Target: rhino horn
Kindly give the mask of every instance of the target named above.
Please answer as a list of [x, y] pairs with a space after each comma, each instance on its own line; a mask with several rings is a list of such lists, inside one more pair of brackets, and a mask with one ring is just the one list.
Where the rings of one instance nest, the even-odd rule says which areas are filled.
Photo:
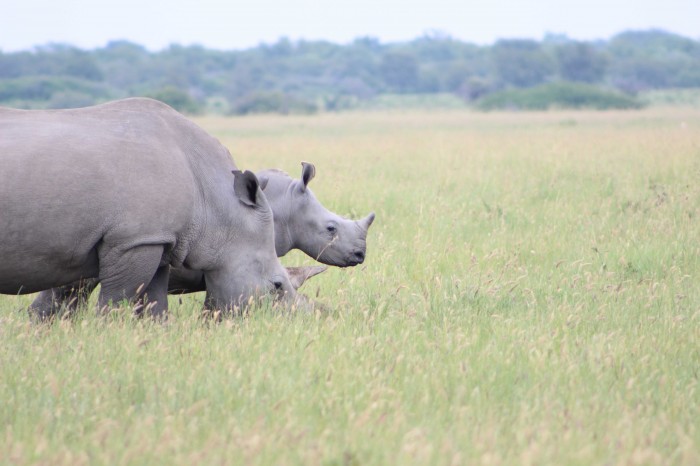
[[375, 214], [373, 212], [368, 215], [368, 216], [364, 218], [359, 221], [358, 222], [363, 229], [368, 230], [375, 218]]
[[296, 290], [308, 279], [325, 271], [329, 267], [325, 266], [314, 266], [292, 267], [286, 267], [287, 272], [289, 276], [292, 285]]

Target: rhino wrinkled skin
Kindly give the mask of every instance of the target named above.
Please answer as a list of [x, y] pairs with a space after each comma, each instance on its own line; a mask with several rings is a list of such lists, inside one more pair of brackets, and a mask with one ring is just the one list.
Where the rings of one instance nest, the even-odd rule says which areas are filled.
[[227, 149], [211, 136], [168, 106], [150, 99], [134, 98], [81, 109], [59, 110], [32, 110], [0, 109], [0, 294], [24, 294], [70, 284], [83, 279], [98, 278], [102, 286], [98, 301], [100, 309], [119, 300], [144, 298], [152, 304], [151, 312], [157, 315], [166, 309], [170, 266], [202, 271], [207, 291], [206, 302], [209, 307], [226, 308], [243, 303], [258, 293], [272, 293], [292, 299], [297, 295], [284, 268], [276, 257], [272, 211], [254, 173], [238, 171]]

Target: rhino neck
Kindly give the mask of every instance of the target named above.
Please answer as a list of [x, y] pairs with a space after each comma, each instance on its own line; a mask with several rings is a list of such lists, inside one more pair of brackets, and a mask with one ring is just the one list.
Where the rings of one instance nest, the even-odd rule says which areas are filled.
[[278, 258], [287, 254], [291, 250], [295, 248], [294, 240], [291, 231], [289, 223], [282, 215], [278, 215], [273, 209], [276, 254]]
[[283, 183], [279, 183], [279, 178], [276, 172], [273, 171], [261, 172], [270, 178], [267, 187], [264, 191], [273, 214], [274, 226], [275, 246], [277, 258], [283, 256], [296, 247], [293, 235], [291, 222], [293, 221], [292, 204], [292, 198], [289, 185], [284, 178]]
[[187, 249], [187, 254], [181, 264], [195, 270], [213, 270], [222, 268], [233, 245], [238, 245], [231, 239], [239, 235], [240, 221], [237, 217], [242, 214], [243, 208], [232, 193], [233, 179], [232, 170], [237, 169], [227, 149], [212, 138], [208, 138], [192, 151], [196, 156], [190, 157], [189, 162], [194, 181], [193, 197], [194, 201], [192, 221], [182, 239], [183, 247]]

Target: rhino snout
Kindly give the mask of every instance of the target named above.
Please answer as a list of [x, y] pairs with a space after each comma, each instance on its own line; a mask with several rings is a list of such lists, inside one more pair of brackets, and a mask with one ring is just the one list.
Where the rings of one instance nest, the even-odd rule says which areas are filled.
[[353, 257], [357, 262], [359, 264], [363, 263], [365, 258], [365, 252], [361, 250], [360, 250], [353, 252]]
[[363, 263], [365, 259], [365, 251], [363, 250], [354, 250], [347, 259], [346, 261], [348, 266], [355, 266]]

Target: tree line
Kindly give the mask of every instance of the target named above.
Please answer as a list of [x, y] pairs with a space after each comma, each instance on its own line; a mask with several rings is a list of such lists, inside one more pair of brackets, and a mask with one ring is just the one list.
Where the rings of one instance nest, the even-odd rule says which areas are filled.
[[292, 41], [285, 39], [244, 50], [220, 51], [197, 46], [172, 45], [164, 50], [152, 52], [138, 44], [126, 41], [114, 41], [101, 48], [86, 50], [63, 44], [49, 44], [26, 51], [0, 54], [0, 105], [28, 108], [53, 108], [76, 107], [129, 96], [150, 96], [164, 101], [185, 112], [213, 112], [241, 114], [259, 112], [299, 113], [350, 109], [384, 94], [451, 94], [471, 103], [554, 84], [561, 94], [562, 84], [575, 83], [570, 89], [606, 89], [618, 96], [632, 96], [648, 90], [675, 88], [700, 88], [700, 41], [659, 30], [622, 32], [608, 40], [574, 41], [563, 35], [546, 35], [542, 40], [504, 39], [486, 46], [467, 43], [439, 33], [428, 34], [408, 42], [383, 44], [375, 38], [363, 37], [344, 45], [323, 41]]

